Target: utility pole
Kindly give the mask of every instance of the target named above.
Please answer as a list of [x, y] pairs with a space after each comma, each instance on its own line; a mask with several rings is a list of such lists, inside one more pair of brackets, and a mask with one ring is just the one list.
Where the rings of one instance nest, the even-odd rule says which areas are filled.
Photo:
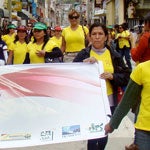
[[8, 0], [8, 4], [9, 16], [9, 22], [12, 22], [12, 1], [10, 0]]
[[86, 0], [86, 14], [87, 20], [87, 24], [90, 24], [90, 15], [91, 11], [90, 13], [90, 7], [89, 9], [91, 2], [90, 4], [90, 0]]

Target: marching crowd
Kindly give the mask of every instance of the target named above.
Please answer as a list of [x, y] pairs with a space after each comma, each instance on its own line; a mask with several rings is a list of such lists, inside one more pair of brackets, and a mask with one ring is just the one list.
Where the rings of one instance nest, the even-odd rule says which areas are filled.
[[[150, 70], [149, 72], [150, 64], [150, 14], [147, 14], [144, 19], [144, 25], [141, 33], [136, 34], [136, 39], [134, 34], [129, 30], [127, 24], [125, 23], [120, 24], [113, 27], [104, 25], [100, 23], [94, 23], [89, 27], [81, 25], [79, 21], [80, 15], [77, 11], [71, 10], [68, 15], [69, 26], [63, 29], [59, 26], [57, 26], [52, 29], [42, 22], [37, 22], [33, 24], [28, 23], [26, 26], [21, 25], [17, 27], [13, 24], [9, 24], [7, 27], [7, 32], [0, 31], [0, 65], [24, 64], [70, 62], [84, 62], [95, 63], [98, 61], [102, 61], [104, 66], [104, 72], [99, 77], [106, 80], [107, 93], [111, 111], [113, 113], [109, 123], [105, 127], [106, 136], [103, 138], [88, 140], [88, 150], [104, 150], [109, 136], [107, 134], [118, 128], [121, 121], [130, 109], [135, 109], [135, 133], [134, 148], [141, 150], [149, 150], [150, 148], [150, 97], [149, 90], [150, 92]], [[122, 100], [118, 103], [118, 91], [121, 87], [124, 93]], [[131, 59], [136, 62], [136, 67], [132, 69]], [[133, 147], [126, 147], [126, 149], [133, 149]]]

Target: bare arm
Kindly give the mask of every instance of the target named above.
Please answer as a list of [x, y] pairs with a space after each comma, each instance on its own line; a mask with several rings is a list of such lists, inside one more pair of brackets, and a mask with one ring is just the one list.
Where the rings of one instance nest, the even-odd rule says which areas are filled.
[[7, 61], [7, 65], [13, 64], [12, 60], [13, 56], [13, 50], [12, 52], [10, 49], [9, 54]]
[[66, 47], [66, 42], [63, 36], [62, 37], [62, 41], [61, 50], [64, 54]]

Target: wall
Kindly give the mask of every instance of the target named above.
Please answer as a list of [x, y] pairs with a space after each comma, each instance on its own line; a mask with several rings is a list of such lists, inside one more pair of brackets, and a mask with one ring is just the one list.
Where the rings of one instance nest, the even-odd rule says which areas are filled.
[[106, 25], [108, 26], [109, 25], [113, 25], [114, 24], [115, 12], [115, 8], [114, 1], [109, 1], [106, 6]]

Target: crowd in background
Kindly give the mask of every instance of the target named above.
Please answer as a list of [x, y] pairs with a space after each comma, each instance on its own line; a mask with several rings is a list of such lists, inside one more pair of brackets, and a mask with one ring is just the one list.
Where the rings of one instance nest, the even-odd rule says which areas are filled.
[[[46, 26], [45, 30], [47, 35], [46, 35], [51, 41], [55, 42], [58, 47], [62, 52], [63, 53], [62, 60], [64, 62], [72, 62], [74, 58], [78, 53], [81, 50], [86, 46], [85, 43], [87, 40], [90, 46], [90, 41], [88, 31], [89, 33], [89, 27], [88, 27], [84, 25], [80, 25], [80, 15], [77, 11], [73, 10], [69, 12], [68, 16], [68, 20], [70, 24], [69, 26], [63, 29], [59, 26], [54, 27]], [[107, 44], [114, 48], [113, 49], [118, 51], [124, 59], [126, 65], [132, 70], [131, 57], [130, 49], [135, 46], [143, 30], [139, 28], [141, 31], [137, 31], [137, 27], [134, 31], [134, 29], [129, 29], [127, 23], [123, 23], [119, 25], [117, 24], [113, 26], [107, 26], [108, 32], [109, 32]], [[4, 52], [7, 46], [7, 49], [8, 55], [11, 55], [8, 60], [6, 53], [3, 57], [3, 59], [1, 55], [1, 61], [4, 60], [3, 64], [22, 64], [24, 61], [16, 63], [16, 61], [10, 60], [11, 58], [10, 57], [14, 58], [12, 52], [12, 51], [15, 52], [10, 47], [15, 40], [15, 36], [19, 37], [18, 36], [18, 33], [24, 32], [25, 33], [25, 37], [24, 38], [26, 43], [26, 47], [30, 42], [33, 42], [35, 37], [34, 28], [34, 24], [36, 23], [27, 23], [27, 24], [21, 32], [21, 30], [19, 26], [17, 28], [14, 24], [8, 23], [8, 21], [4, 19], [0, 34], [1, 38], [1, 39], [6, 45], [4, 48]], [[23, 50], [21, 51], [20, 49], [20, 56], [22, 54]], [[40, 55], [44, 55], [44, 53]], [[20, 57], [15, 55], [16, 57]]]
[[[137, 65], [138, 64], [150, 59], [150, 15], [147, 16], [147, 20], [145, 20], [144, 25], [139, 27], [138, 31], [133, 29], [129, 29], [127, 23], [117, 24], [113, 26], [107, 26], [99, 23], [95, 23], [88, 27], [80, 25], [80, 15], [76, 10], [71, 10], [68, 15], [69, 26], [63, 29], [59, 26], [49, 27], [43, 22], [29, 23], [25, 26], [21, 25], [17, 27], [13, 24], [8, 24], [4, 21], [3, 27], [0, 32], [0, 65], [23, 64], [47, 63], [64, 62], [87, 62], [94, 63], [98, 61], [102, 61], [104, 65], [104, 73], [99, 77], [106, 80], [107, 92], [111, 110], [113, 114], [118, 104], [118, 89], [122, 88], [123, 92], [124, 92], [128, 83], [133, 68], [131, 60], [133, 59]], [[107, 142], [108, 138], [107, 136], [104, 138], [96, 139], [88, 141], [88, 150], [100, 150], [105, 149]], [[112, 131], [116, 127], [115, 125], [106, 129], [107, 133]], [[133, 72], [132, 79], [134, 82], [135, 75]], [[150, 132], [149, 126], [148, 128], [147, 126], [146, 131]], [[135, 142], [139, 147], [139, 142]], [[88, 45], [86, 45], [86, 41], [88, 41]], [[137, 82], [141, 85], [143, 83]], [[147, 116], [150, 118], [150, 115]]]

